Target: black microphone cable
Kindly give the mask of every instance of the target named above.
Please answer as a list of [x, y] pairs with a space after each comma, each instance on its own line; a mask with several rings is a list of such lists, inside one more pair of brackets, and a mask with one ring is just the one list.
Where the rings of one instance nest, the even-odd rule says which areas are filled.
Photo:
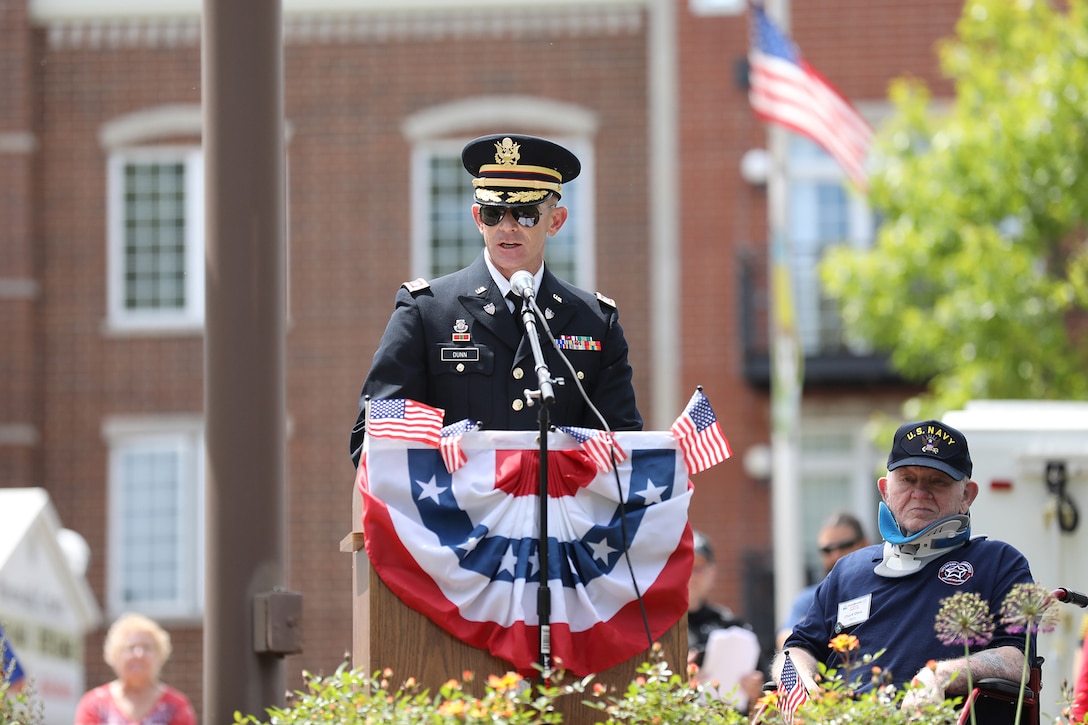
[[590, 399], [578, 377], [577, 372], [559, 345], [547, 322], [546, 317], [537, 306], [535, 294], [525, 301], [531, 306], [551, 344], [568, 370], [582, 398], [601, 424], [601, 429], [609, 433], [609, 454], [612, 464], [612, 472], [618, 495], [623, 553], [637, 600], [649, 648], [653, 647], [654, 642], [643, 597], [635, 575], [628, 545], [629, 537], [627, 528], [626, 507], [615, 454], [615, 447], [611, 429], [603, 416]]

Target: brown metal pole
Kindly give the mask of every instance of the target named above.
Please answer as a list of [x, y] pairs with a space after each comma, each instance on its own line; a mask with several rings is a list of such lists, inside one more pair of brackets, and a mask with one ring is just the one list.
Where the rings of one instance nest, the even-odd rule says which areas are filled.
[[256, 601], [285, 584], [285, 230], [282, 9], [280, 0], [204, 0], [202, 30], [206, 225], [205, 409], [206, 421], [206, 613], [204, 633], [204, 723], [232, 723], [234, 711], [264, 716], [265, 707], [284, 704], [285, 686], [283, 661], [254, 636]]

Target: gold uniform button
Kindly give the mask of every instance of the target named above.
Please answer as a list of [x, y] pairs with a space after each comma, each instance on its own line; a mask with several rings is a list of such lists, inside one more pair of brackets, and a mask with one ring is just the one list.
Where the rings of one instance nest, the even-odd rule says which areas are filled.
[[520, 367], [515, 367], [512, 372], [513, 378], [516, 380], [521, 380], [524, 376], [524, 370]]
[[512, 403], [512, 409], [515, 411], [521, 411], [524, 406], [524, 402], [520, 399], [515, 399]]
[[577, 371], [577, 376], [579, 380], [583, 380], [585, 376], [584, 372], [582, 371]]
[[464, 364], [462, 363], [458, 363], [455, 368], [457, 372], [464, 372], [465, 368]]

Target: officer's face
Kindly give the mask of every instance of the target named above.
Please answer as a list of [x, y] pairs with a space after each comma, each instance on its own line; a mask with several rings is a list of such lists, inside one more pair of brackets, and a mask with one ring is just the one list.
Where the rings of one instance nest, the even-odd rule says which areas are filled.
[[472, 205], [473, 217], [482, 236], [491, 261], [508, 280], [515, 271], [523, 270], [536, 274], [543, 260], [546, 237], [555, 235], [567, 219], [567, 207], [557, 207], [555, 199], [548, 199], [540, 205], [540, 218], [533, 227], [522, 226], [515, 218], [514, 214], [507, 212], [497, 224], [490, 227], [481, 221], [479, 205]]

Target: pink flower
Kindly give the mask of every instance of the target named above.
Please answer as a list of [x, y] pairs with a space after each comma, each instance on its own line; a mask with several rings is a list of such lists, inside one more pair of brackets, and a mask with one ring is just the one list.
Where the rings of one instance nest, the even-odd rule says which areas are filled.
[[992, 639], [994, 631], [994, 621], [988, 605], [976, 592], [960, 592], [941, 601], [941, 607], [937, 615], [934, 626], [939, 640], [947, 646], [957, 644], [968, 646], [988, 644]]
[[1001, 611], [1001, 621], [1008, 631], [1015, 633], [1026, 632], [1030, 633], [1051, 632], [1055, 627], [1059, 616], [1055, 605], [1057, 601], [1049, 589], [1039, 584], [1020, 583], [1013, 586], [1003, 603]]

